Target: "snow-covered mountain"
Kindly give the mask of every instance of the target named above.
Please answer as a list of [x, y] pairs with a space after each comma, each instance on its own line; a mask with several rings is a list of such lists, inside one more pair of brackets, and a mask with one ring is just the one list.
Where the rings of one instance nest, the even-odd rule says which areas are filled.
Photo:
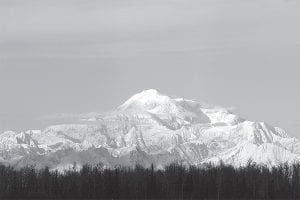
[[260, 164], [275, 165], [285, 162], [300, 161], [300, 141], [287, 135], [285, 131], [277, 127], [273, 127], [263, 122], [253, 122], [243, 119], [224, 108], [209, 105], [181, 98], [172, 98], [153, 90], [147, 90], [133, 96], [114, 111], [107, 113], [92, 113], [78, 115], [77, 123], [51, 126], [43, 130], [32, 130], [20, 133], [9, 131], [0, 134], [0, 162], [18, 167], [29, 165], [34, 165], [38, 168], [48, 166], [53, 169], [63, 169], [71, 167], [75, 162], [79, 167], [83, 164], [93, 164], [102, 163], [109, 168], [117, 165], [132, 166], [139, 164], [146, 166], [153, 164], [159, 168], [173, 162], [180, 162], [184, 164], [199, 165], [207, 163], [219, 163], [222, 159], [224, 163], [236, 166], [245, 165], [250, 160]]

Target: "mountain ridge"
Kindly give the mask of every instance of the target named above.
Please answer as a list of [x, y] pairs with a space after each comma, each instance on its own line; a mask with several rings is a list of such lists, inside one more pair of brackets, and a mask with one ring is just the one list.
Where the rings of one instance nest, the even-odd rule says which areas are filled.
[[250, 159], [259, 164], [265, 164], [271, 166], [286, 162], [300, 161], [300, 141], [290, 136], [282, 129], [267, 124], [263, 122], [251, 122], [236, 115], [227, 109], [217, 106], [205, 105], [196, 101], [164, 95], [153, 89], [149, 89], [134, 95], [114, 111], [107, 113], [92, 113], [79, 115], [78, 119], [75, 123], [54, 125], [41, 130], [31, 130], [19, 133], [8, 131], [0, 134], [0, 162], [17, 167], [22, 167], [28, 165], [34, 165], [39, 168], [47, 166], [53, 169], [63, 170], [69, 167], [75, 162], [80, 166], [84, 164], [96, 164], [101, 162], [105, 167], [114, 167], [115, 165], [132, 166], [139, 164], [146, 166], [153, 164], [159, 168], [174, 162], [180, 162], [187, 165], [200, 165], [208, 163], [218, 164], [221, 160], [225, 163], [237, 166], [245, 165]]

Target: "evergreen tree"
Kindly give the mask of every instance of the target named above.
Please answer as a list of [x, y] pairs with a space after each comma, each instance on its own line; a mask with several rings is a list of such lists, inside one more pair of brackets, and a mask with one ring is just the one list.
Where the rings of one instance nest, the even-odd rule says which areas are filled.
[[76, 168], [64, 171], [65, 172], [52, 171], [48, 168], [37, 170], [33, 167], [28, 167], [20, 169], [0, 165], [0, 199], [14, 199], [18, 198], [27, 199], [43, 199], [47, 198], [56, 199], [151, 199], [300, 199], [300, 164], [289, 165], [285, 164], [270, 168], [265, 166], [260, 166], [250, 162], [246, 167], [235, 168], [223, 164], [216, 166], [210, 165], [195, 167], [194, 166], [187, 168], [182, 165], [174, 164], [169, 165], [163, 170], [156, 170], [153, 164], [150, 168], [144, 168], [140, 166], [133, 168], [125, 168], [117, 167], [114, 169], [103, 169], [102, 165], [92, 167], [90, 166], [83, 166], [80, 171]]

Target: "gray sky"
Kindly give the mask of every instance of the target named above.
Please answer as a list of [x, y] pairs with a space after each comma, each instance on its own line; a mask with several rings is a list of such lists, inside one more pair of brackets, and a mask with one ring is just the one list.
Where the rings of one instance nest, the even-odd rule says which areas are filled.
[[235, 112], [251, 120], [264, 121], [287, 130], [294, 136], [300, 138], [300, 96], [298, 88], [300, 84], [300, 1], [296, 0], [100, 0], [47, 0], [0, 0], [0, 130], [20, 130], [44, 127], [45, 123], [40, 117], [56, 113], [77, 113], [109, 110], [118, 106], [133, 94], [145, 89], [154, 88], [166, 94], [195, 99], [227, 107], [236, 106]]

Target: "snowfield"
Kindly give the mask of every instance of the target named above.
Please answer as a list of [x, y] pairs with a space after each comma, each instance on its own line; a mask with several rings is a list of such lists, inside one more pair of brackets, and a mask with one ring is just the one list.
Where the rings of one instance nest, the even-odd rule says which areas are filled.
[[0, 162], [17, 167], [33, 165], [39, 168], [47, 166], [51, 168], [60, 170], [70, 168], [75, 162], [79, 167], [85, 164], [92, 164], [103, 163], [106, 167], [123, 166], [133, 166], [137, 164], [148, 166], [152, 164], [160, 168], [173, 162], [178, 162], [189, 165], [199, 165], [207, 163], [213, 163], [218, 164], [221, 160], [225, 163], [237, 166], [246, 165], [249, 160], [271, 166], [286, 162], [291, 163], [300, 160], [300, 142], [295, 138], [289, 137], [285, 131], [277, 127], [273, 127], [263, 122], [253, 122], [243, 119], [226, 109], [221, 107], [208, 105], [191, 100], [180, 98], [172, 98], [151, 89], [144, 91], [133, 96], [114, 111], [107, 113], [92, 113], [84, 115], [78, 115], [78, 123], [49, 126], [43, 130], [31, 130], [19, 133], [8, 131], [0, 134]]

